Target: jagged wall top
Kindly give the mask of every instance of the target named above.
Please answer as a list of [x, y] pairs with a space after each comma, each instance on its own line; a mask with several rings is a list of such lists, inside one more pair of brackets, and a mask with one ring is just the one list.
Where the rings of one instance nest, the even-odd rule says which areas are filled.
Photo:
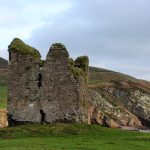
[[24, 55], [28, 54], [32, 56], [32, 57], [36, 59], [40, 59], [41, 57], [41, 56], [38, 50], [26, 44], [21, 40], [18, 38], [14, 38], [14, 39], [8, 47], [8, 51], [11, 52], [17, 52]]
[[47, 55], [47, 60], [49, 57], [54, 59], [54, 58], [58, 59], [59, 58], [63, 58], [61, 57], [69, 59], [67, 58], [69, 58], [69, 54], [66, 48], [63, 44], [59, 43], [53, 43], [55, 44], [51, 44], [53, 45], [51, 46], [49, 51]]
[[74, 77], [77, 78], [80, 76], [84, 77], [84, 78], [87, 82], [88, 76], [88, 72], [89, 60], [87, 56], [82, 56], [78, 57], [75, 61], [73, 59], [69, 59], [69, 54], [66, 48], [63, 44], [59, 43], [56, 43], [52, 44], [47, 55], [47, 56], [46, 60], [40, 60], [41, 56], [38, 50], [26, 44], [21, 40], [18, 38], [14, 38], [14, 39], [8, 47], [8, 51], [11, 52], [16, 52], [23, 55], [28, 55], [28, 54], [34, 58], [41, 61], [38, 62], [43, 66], [47, 62], [48, 67], [50, 62], [51, 63], [56, 64], [52, 67], [55, 67], [62, 67], [63, 65], [64, 69], [69, 67]]

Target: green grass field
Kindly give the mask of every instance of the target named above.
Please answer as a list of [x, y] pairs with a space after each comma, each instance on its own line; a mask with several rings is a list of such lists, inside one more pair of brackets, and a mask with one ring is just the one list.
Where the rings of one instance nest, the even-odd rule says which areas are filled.
[[150, 148], [150, 134], [146, 133], [123, 131], [119, 129], [113, 129], [101, 127], [97, 125], [85, 125], [69, 124], [63, 125], [65, 124], [61, 124], [57, 125], [30, 125], [15, 127], [11, 127], [4, 129], [0, 129], [0, 150], [149, 150]]
[[[145, 133], [124, 131], [119, 129], [114, 129], [106, 128], [96, 125], [90, 125], [70, 124], [58, 124], [54, 125], [26, 125], [13, 127], [9, 127], [4, 129], [0, 129], [0, 150], [150, 150], [150, 133]], [[6, 108], [7, 90], [7, 86], [0, 86], [0, 108]]]
[[6, 108], [7, 106], [7, 86], [0, 86], [0, 110], [2, 108]]

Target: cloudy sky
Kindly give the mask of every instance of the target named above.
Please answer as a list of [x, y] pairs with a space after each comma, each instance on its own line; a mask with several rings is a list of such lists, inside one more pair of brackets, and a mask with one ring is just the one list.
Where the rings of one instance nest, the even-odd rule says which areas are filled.
[[7, 47], [14, 37], [19, 37], [28, 44], [38, 49], [41, 53], [43, 58], [45, 58], [51, 44], [57, 42], [62, 42], [67, 48], [70, 53], [70, 56], [74, 58], [81, 55], [88, 55], [90, 59], [90, 65], [113, 70], [134, 76], [141, 79], [150, 80], [150, 63], [149, 59], [150, 55], [150, 0], [78, 0], [12, 0], [14, 1], [6, 0], [0, 0], [0, 57], [3, 57], [7, 59]]

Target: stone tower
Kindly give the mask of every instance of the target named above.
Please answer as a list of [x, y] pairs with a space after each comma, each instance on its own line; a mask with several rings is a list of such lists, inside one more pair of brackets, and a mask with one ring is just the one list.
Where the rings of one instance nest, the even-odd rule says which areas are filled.
[[11, 121], [24, 122], [39, 122], [40, 120], [39, 108], [40, 94], [40, 89], [38, 86], [38, 78], [40, 71], [39, 63], [40, 55], [38, 51], [22, 42], [21, 40], [16, 38], [12, 42], [9, 46], [9, 58], [8, 85], [8, 109], [9, 117]]
[[[47, 55], [46, 61], [44, 63], [40, 60], [40, 56], [39, 52], [35, 49], [27, 45], [18, 39], [14, 39], [9, 46], [9, 56], [10, 60], [9, 69], [8, 97], [8, 105], [9, 121], [10, 125], [12, 124], [28, 122], [37, 123], [45, 123], [68, 122], [79, 122], [77, 123], [87, 122], [86, 102], [88, 97], [87, 90], [87, 84], [86, 86], [88, 71], [88, 57], [84, 56], [76, 61], [69, 59], [69, 54], [64, 45], [57, 43], [52, 45]], [[86, 60], [84, 66], [82, 60]]]

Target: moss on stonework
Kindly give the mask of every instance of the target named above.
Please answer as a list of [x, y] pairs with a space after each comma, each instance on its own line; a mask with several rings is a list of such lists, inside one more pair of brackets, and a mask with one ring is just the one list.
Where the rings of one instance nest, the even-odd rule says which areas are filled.
[[40, 60], [39, 62], [40, 66], [44, 66], [45, 62], [47, 61], [45, 60]]
[[51, 45], [49, 52], [47, 56], [52, 56], [56, 58], [57, 56], [61, 56], [62, 55], [66, 57], [69, 57], [69, 54], [66, 48], [63, 44], [59, 43], [55, 43]]
[[[84, 70], [82, 67], [77, 66], [73, 59], [71, 57], [69, 60], [69, 67], [71, 71], [75, 78], [77, 78], [81, 76], [85, 79], [86, 82], [87, 80], [87, 72], [85, 71]], [[88, 66], [87, 65], [87, 67], [88, 67]]]
[[66, 49], [66, 47], [61, 43], [56, 43], [52, 44], [53, 47], [57, 46], [57, 47], [62, 49]]
[[69, 65], [69, 67], [72, 73], [76, 79], [81, 76], [86, 80], [86, 76], [83, 70], [77, 67], [75, 67], [71, 65]]
[[75, 64], [74, 60], [71, 58], [69, 58], [69, 65], [74, 66]]
[[80, 56], [82, 57], [78, 57], [75, 61], [75, 66], [82, 69], [87, 75], [88, 72], [89, 60], [87, 56]]
[[24, 55], [29, 54], [34, 58], [36, 59], [40, 59], [41, 57], [40, 53], [39, 52], [39, 51], [34, 48], [29, 46], [29, 45], [26, 44], [18, 38], [15, 38], [8, 47], [8, 51], [11, 52], [17, 52]]

